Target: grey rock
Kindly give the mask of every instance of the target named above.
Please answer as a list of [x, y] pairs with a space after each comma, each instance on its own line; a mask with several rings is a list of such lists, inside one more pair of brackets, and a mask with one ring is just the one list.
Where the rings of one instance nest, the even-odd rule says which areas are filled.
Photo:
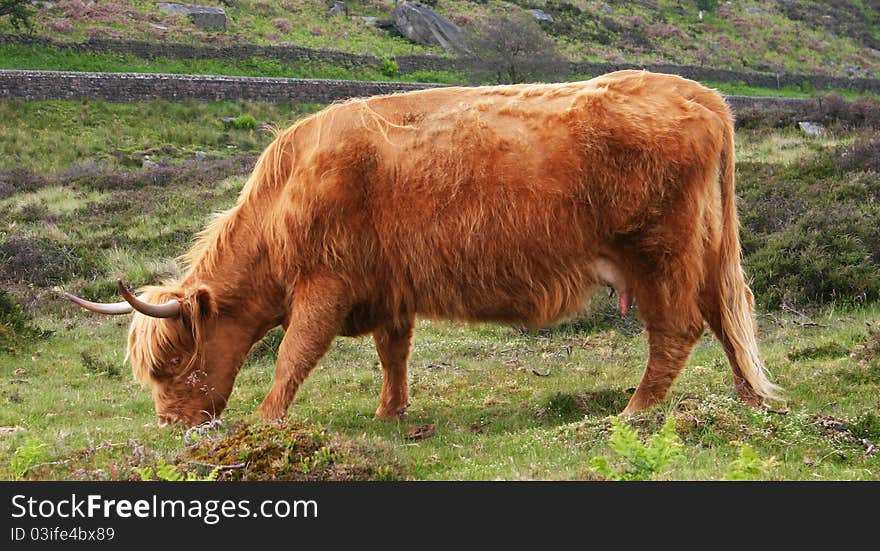
[[158, 168], [159, 164], [146, 157], [142, 164], [142, 168], [145, 169], [151, 169]]
[[207, 158], [208, 157], [208, 153], [199, 150], [194, 153], [194, 155], [195, 159], [199, 160], [203, 160]]
[[402, 0], [397, 3], [394, 12], [394, 19], [396, 27], [402, 35], [415, 42], [427, 45], [439, 46], [450, 53], [463, 54], [469, 52], [464, 34], [460, 28], [438, 14], [428, 6], [419, 3]]
[[157, 9], [165, 13], [177, 15], [184, 15], [188, 16], [195, 26], [201, 30], [208, 31], [222, 31], [226, 29], [227, 17], [224, 9], [219, 7], [186, 5], [182, 4], [161, 2], [156, 4]]
[[361, 22], [368, 26], [376, 27], [379, 19], [378, 17], [370, 16], [352, 16], [351, 19], [356, 22]]
[[552, 23], [555, 21], [552, 15], [540, 9], [531, 9], [530, 12], [534, 19], [541, 23]]
[[346, 15], [348, 11], [346, 5], [344, 1], [336, 0], [332, 6], [329, 11], [329, 15], [333, 16], [342, 15]]
[[808, 135], [813, 136], [822, 136], [825, 132], [825, 128], [820, 124], [813, 122], [802, 121], [804, 122], [798, 122], [799, 128]]
[[766, 12], [763, 8], [755, 6], [751, 6], [746, 8], [747, 12], [751, 14], [763, 14]]
[[149, 23], [149, 26], [154, 29], [161, 31], [165, 31], [169, 30], [167, 26], [159, 25], [160, 24]]

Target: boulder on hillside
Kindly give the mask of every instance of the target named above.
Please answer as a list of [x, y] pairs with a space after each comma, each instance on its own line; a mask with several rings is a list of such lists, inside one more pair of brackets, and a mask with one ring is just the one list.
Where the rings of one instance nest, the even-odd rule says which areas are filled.
[[441, 47], [449, 53], [464, 54], [469, 52], [463, 31], [457, 26], [441, 16], [428, 6], [420, 3], [402, 0], [397, 3], [394, 12], [394, 18], [395, 26], [402, 35], [413, 41], [421, 44]]
[[330, 16], [347, 15], [348, 11], [347, 7], [344, 1], [339, 0], [335, 0], [332, 7], [330, 8], [329, 13]]
[[806, 121], [798, 122], [798, 124], [801, 131], [811, 136], [820, 136], [825, 134], [825, 128], [821, 124], [813, 122]]
[[195, 26], [201, 30], [208, 31], [222, 31], [226, 29], [227, 17], [224, 9], [219, 7], [186, 5], [184, 4], [160, 2], [155, 4], [157, 8], [164, 13], [188, 16]]
[[531, 9], [530, 12], [533, 18], [540, 23], [554, 23], [554, 19], [552, 15], [540, 9]]

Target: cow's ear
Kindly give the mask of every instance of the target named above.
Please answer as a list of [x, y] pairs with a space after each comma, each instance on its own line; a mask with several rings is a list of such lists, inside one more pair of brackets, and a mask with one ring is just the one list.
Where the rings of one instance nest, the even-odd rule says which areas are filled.
[[219, 311], [218, 305], [210, 288], [201, 284], [188, 292], [184, 300], [185, 308], [185, 317], [192, 322], [198, 322], [216, 316]]

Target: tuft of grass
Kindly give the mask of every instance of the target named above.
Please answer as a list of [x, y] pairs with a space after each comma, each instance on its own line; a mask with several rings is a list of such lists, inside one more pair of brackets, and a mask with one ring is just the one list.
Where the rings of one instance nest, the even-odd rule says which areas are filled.
[[876, 443], [880, 443], [880, 415], [873, 411], [861, 414], [854, 420], [850, 423], [848, 429], [851, 434], [857, 438], [862, 439], [868, 439]]
[[121, 370], [119, 366], [112, 362], [98, 357], [91, 353], [84, 351], [80, 354], [83, 366], [88, 372], [95, 374], [117, 379], [121, 377]]
[[787, 358], [793, 362], [805, 360], [827, 359], [831, 359], [848, 356], [850, 351], [847, 347], [833, 341], [817, 345], [811, 345], [791, 351], [787, 354]]

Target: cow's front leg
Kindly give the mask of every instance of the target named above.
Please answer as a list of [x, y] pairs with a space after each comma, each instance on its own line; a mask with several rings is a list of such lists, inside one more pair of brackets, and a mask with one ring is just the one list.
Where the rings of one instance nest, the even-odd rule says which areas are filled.
[[409, 357], [414, 323], [414, 319], [409, 319], [399, 325], [394, 325], [390, 323], [375, 330], [373, 334], [376, 347], [383, 368], [384, 376], [379, 406], [375, 414], [378, 418], [395, 418], [401, 415], [409, 405], [408, 392], [408, 378], [407, 365]]
[[302, 383], [328, 349], [337, 334], [350, 308], [350, 303], [344, 285], [337, 279], [329, 277], [314, 277], [297, 284], [294, 290], [294, 298], [289, 323], [279, 348], [273, 385], [257, 412], [262, 418], [271, 420], [284, 418], [289, 407]]

